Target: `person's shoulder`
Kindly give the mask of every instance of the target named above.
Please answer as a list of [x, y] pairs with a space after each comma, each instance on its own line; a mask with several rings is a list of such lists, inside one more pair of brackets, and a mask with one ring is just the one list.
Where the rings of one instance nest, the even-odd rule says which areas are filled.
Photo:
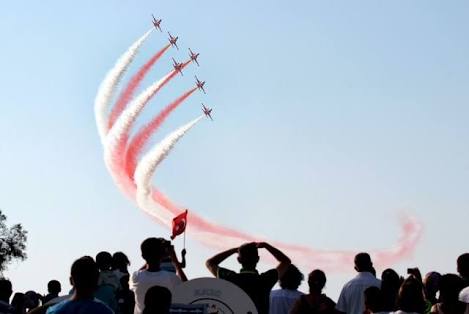
[[271, 269], [267, 271], [260, 274], [261, 277], [266, 278], [271, 278], [275, 280], [275, 282], [278, 278], [278, 273], [277, 269]]
[[344, 284], [342, 289], [344, 290], [348, 289], [353, 286], [357, 283], [358, 279], [359, 278], [355, 277], [351, 279]]
[[71, 301], [69, 300], [65, 300], [49, 307], [46, 313], [49, 314], [53, 314], [60, 313], [60, 310], [67, 306], [67, 304]]
[[92, 301], [93, 313], [98, 314], [114, 314], [110, 307], [109, 307], [104, 303], [101, 301], [97, 299], [95, 299]]
[[366, 285], [378, 286], [378, 288], [381, 284], [381, 281], [372, 274], [368, 272], [359, 272], [355, 277], [348, 281], [345, 285], [350, 287]]
[[324, 294], [322, 295], [324, 302], [325, 303], [331, 306], [331, 307], [335, 307], [336, 304], [334, 300], [333, 300], [329, 297], [326, 295]]
[[382, 281], [380, 279], [376, 278], [375, 277], [374, 284], [374, 285], [380, 288], [382, 283]]
[[274, 289], [276, 290], [271, 290], [270, 295], [272, 297], [278, 297], [282, 295], [283, 293], [283, 289]]
[[303, 296], [304, 295], [306, 294], [298, 290], [294, 290], [290, 293], [292, 293], [292, 295], [299, 297]]
[[278, 273], [277, 269], [273, 268], [273, 269], [268, 270], [260, 274], [263, 275], [269, 276], [272, 275], [278, 275]]
[[73, 312], [77, 310], [77, 308], [85, 309], [86, 313], [93, 314], [114, 314], [114, 312], [105, 304], [97, 299], [92, 300], [88, 300], [76, 301], [66, 300], [52, 306], [47, 310], [46, 314], [55, 314], [68, 313], [70, 309]]
[[0, 301], [0, 313], [11, 314], [9, 313], [13, 314], [15, 311], [15, 310], [9, 303], [2, 301]]
[[217, 277], [221, 279], [223, 279], [233, 277], [238, 275], [239, 274], [233, 271], [222, 267], [218, 267], [217, 273]]
[[147, 270], [143, 269], [139, 270], [137, 270], [132, 273], [129, 280], [131, 281], [129, 282], [137, 282], [141, 280], [142, 278], [146, 278], [147, 277], [149, 272]]
[[260, 274], [259, 277], [264, 286], [268, 287], [269, 289], [270, 290], [275, 284], [278, 280], [278, 278], [279, 278], [277, 269], [272, 269]]
[[379, 279], [374, 275], [370, 273], [369, 272], [365, 278], [366, 283], [367, 283], [373, 286], [380, 287], [381, 287], [381, 280]]

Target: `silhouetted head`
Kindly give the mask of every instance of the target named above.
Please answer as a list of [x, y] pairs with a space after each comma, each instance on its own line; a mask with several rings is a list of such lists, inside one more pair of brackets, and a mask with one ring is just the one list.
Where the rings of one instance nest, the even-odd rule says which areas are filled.
[[324, 287], [326, 283], [326, 276], [324, 272], [322, 270], [316, 269], [311, 272], [308, 277], [308, 284], [310, 292], [311, 293], [321, 293], [321, 292]]
[[439, 297], [439, 301], [443, 303], [458, 303], [458, 299], [460, 291], [465, 287], [464, 279], [455, 274], [446, 274], [441, 277], [439, 284], [440, 285], [439, 289], [440, 293]]
[[402, 280], [399, 276], [394, 270], [389, 268], [383, 271], [381, 277], [382, 282], [381, 285], [381, 296], [383, 304], [382, 311], [394, 311], [396, 308], [396, 300], [400, 286], [401, 286]]
[[25, 307], [30, 310], [35, 308], [39, 306], [41, 297], [39, 294], [34, 291], [27, 291], [25, 294]]
[[382, 272], [381, 278], [382, 282], [382, 288], [391, 289], [397, 291], [398, 291], [401, 284], [401, 279], [397, 273], [397, 272], [390, 268], [388, 268]]
[[355, 266], [355, 270], [358, 272], [370, 272], [372, 273], [374, 269], [373, 266], [370, 256], [368, 253], [360, 253], [355, 256], [354, 262]]
[[15, 312], [16, 313], [24, 313], [26, 309], [25, 308], [25, 297], [24, 293], [15, 293], [12, 299], [11, 304], [13, 308], [14, 306]]
[[113, 261], [112, 256], [109, 252], [103, 251], [101, 252], [99, 252], [96, 256], [96, 262], [97, 266], [100, 271], [104, 271], [111, 270]]
[[172, 299], [171, 291], [164, 287], [158, 286], [153, 286], [147, 290], [144, 301], [145, 307], [142, 314], [166, 314], [170, 313], [169, 310], [171, 305]]
[[118, 270], [125, 272], [127, 272], [127, 267], [130, 266], [130, 262], [127, 256], [122, 252], [117, 252], [113, 254], [112, 259], [113, 265], [113, 269]]
[[411, 276], [404, 281], [399, 290], [397, 301], [397, 305], [398, 309], [402, 311], [409, 312], [424, 313], [425, 311], [426, 305], [423, 294], [423, 288], [421, 284], [414, 276]]
[[58, 295], [61, 291], [61, 285], [59, 281], [55, 280], [51, 280], [50, 282], [49, 280], [47, 287], [50, 294]]
[[465, 280], [469, 280], [469, 253], [465, 253], [461, 255], [460, 255], [457, 260], [457, 270], [461, 277], [465, 279]]
[[441, 274], [437, 272], [430, 272], [425, 275], [425, 276], [423, 280], [424, 290], [426, 298], [429, 301], [433, 304], [435, 304], [437, 300], [436, 299], [436, 295], [439, 290], [439, 285], [441, 277]]
[[241, 245], [238, 250], [238, 261], [242, 266], [245, 269], [255, 269], [259, 260], [258, 249], [256, 243], [248, 243]]
[[4, 278], [1, 278], [0, 281], [0, 300], [5, 302], [9, 303], [9, 300], [12, 294], [12, 285], [10, 281]]
[[141, 247], [142, 258], [149, 264], [159, 264], [161, 260], [167, 253], [167, 241], [161, 238], [157, 238], [151, 237], [153, 238], [148, 238], [142, 242]]
[[290, 264], [285, 272], [281, 278], [279, 278], [279, 284], [282, 289], [295, 290], [297, 290], [301, 283], [304, 279], [304, 276], [295, 265], [291, 264]]
[[367, 288], [364, 292], [364, 294], [365, 308], [370, 311], [374, 313], [381, 312], [382, 310], [382, 295], [380, 289], [377, 287], [372, 286], [372, 287]]
[[87, 293], [92, 292], [96, 289], [98, 281], [99, 275], [99, 271], [97, 265], [92, 258], [88, 256], [84, 256], [75, 261], [72, 265], [71, 270], [71, 282], [74, 287], [77, 294]]

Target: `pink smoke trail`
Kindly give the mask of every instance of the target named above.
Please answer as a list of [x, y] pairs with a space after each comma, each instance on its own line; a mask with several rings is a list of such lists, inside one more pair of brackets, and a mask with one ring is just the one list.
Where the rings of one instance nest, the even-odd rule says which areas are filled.
[[[151, 179], [155, 173], [158, 166], [169, 154], [174, 146], [202, 117], [199, 117], [171, 133], [149, 151], [140, 161], [135, 171], [134, 180], [137, 186], [137, 205], [151, 215], [160, 223], [169, 227], [171, 226], [171, 219], [185, 209], [173, 205], [168, 199], [161, 199], [161, 195], [155, 194], [156, 189], [152, 188]], [[223, 248], [237, 246], [244, 242], [261, 241], [262, 237], [254, 236], [214, 224], [191, 212], [190, 219], [190, 234], [201, 242], [210, 247]], [[304, 265], [313, 264], [329, 270], [344, 270], [350, 267], [356, 253], [352, 251], [337, 251], [315, 250], [305, 246], [276, 242], [276, 246], [287, 252], [298, 262]], [[379, 266], [391, 264], [410, 254], [420, 236], [420, 225], [416, 220], [407, 216], [403, 222], [403, 234], [396, 247], [386, 250], [376, 250], [372, 253], [375, 259], [375, 264]], [[219, 240], [218, 236], [223, 236], [223, 243]]]
[[[190, 225], [188, 229], [189, 234], [202, 243], [214, 249], [224, 249], [237, 246], [245, 242], [264, 241], [265, 237], [251, 235], [233, 229], [218, 225], [208, 221], [190, 210]], [[329, 271], [345, 271], [349, 269], [352, 264], [356, 252], [352, 251], [339, 251], [315, 250], [302, 245], [295, 245], [278, 242], [274, 242], [273, 244], [283, 250], [289, 255], [298, 263], [302, 265], [320, 267]], [[413, 252], [421, 234], [421, 225], [414, 217], [403, 217], [402, 224], [403, 228], [401, 236], [396, 245], [389, 249], [369, 251], [377, 267], [386, 267], [395, 263], [408, 256]], [[143, 210], [159, 223], [165, 225], [170, 228], [169, 217], [174, 217], [185, 209], [175, 205], [160, 192], [155, 189], [150, 187], [151, 195], [152, 200], [145, 199], [144, 206], [140, 206]], [[122, 168], [118, 170], [122, 174], [122, 178], [128, 183], [126, 194], [130, 196], [135, 202], [136, 198], [136, 189], [135, 182], [129, 177], [127, 172]], [[222, 237], [223, 241], [219, 241]]]
[[[190, 211], [190, 226], [188, 229], [189, 234], [207, 246], [217, 249], [224, 249], [238, 246], [243, 243], [250, 242], [265, 241], [265, 237], [252, 235], [229, 228], [215, 224]], [[283, 250], [289, 255], [298, 263], [307, 266], [314, 265], [329, 270], [336, 270], [345, 271], [349, 269], [353, 262], [354, 257], [357, 252], [353, 251], [343, 251], [315, 250], [303, 245], [294, 245], [276, 241], [274, 245]], [[412, 254], [421, 235], [422, 225], [413, 217], [407, 216], [402, 218], [401, 223], [403, 229], [400, 237], [395, 246], [389, 249], [375, 250], [369, 252], [372, 254], [376, 267], [386, 267], [395, 263]], [[185, 208], [176, 206], [173, 204], [155, 189], [152, 189], [153, 206], [160, 205], [168, 211], [167, 215], [171, 214], [173, 217], [185, 210]], [[159, 216], [155, 216], [150, 212], [151, 216], [161, 223]], [[169, 222], [165, 227], [172, 228]], [[219, 241], [221, 236], [224, 241]]]
[[133, 177], [136, 168], [138, 156], [147, 143], [153, 133], [155, 133], [169, 115], [180, 105], [197, 90], [197, 87], [194, 87], [183, 94], [167, 106], [155, 117], [147, 124], [137, 133], [129, 144], [127, 148], [125, 160], [126, 166], [126, 172], [129, 177]]
[[[266, 241], [265, 237], [252, 235], [223, 226], [218, 225], [203, 218], [190, 210], [188, 233], [203, 244], [214, 249], [225, 249], [238, 246], [243, 243], [249, 242]], [[341, 251], [315, 250], [303, 245], [295, 245], [283, 243], [277, 241], [272, 244], [283, 250], [297, 263], [309, 267], [313, 265], [328, 271], [347, 271], [353, 263], [354, 256], [358, 252], [350, 251]], [[408, 216], [402, 218], [402, 223], [403, 229], [400, 237], [396, 245], [389, 249], [370, 251], [376, 266], [383, 268], [396, 263], [412, 254], [421, 235], [421, 225], [415, 218]], [[147, 199], [144, 201], [149, 202], [144, 206], [140, 206], [150, 217], [160, 224], [164, 225], [170, 229], [171, 225], [168, 221], [168, 217], [173, 217], [182, 212], [184, 208], [175, 205], [160, 192], [153, 188], [151, 192], [152, 201]], [[136, 189], [135, 182], [130, 179], [125, 173], [121, 176], [128, 184], [125, 193], [131, 200], [136, 201]], [[119, 170], [124, 173], [123, 169]]]
[[[154, 95], [178, 74], [177, 70], [174, 69], [161, 79], [150, 86], [135, 99], [132, 102], [122, 113], [118, 118], [111, 129], [109, 130], [106, 141], [106, 148], [107, 156], [104, 158], [109, 161], [117, 158], [111, 158], [116, 155], [118, 159], [122, 160], [125, 153], [125, 149], [130, 130], [137, 117]], [[182, 64], [182, 70], [192, 61], [190, 60]]]
[[130, 81], [124, 90], [120, 95], [116, 103], [111, 112], [108, 124], [108, 129], [111, 129], [120, 114], [122, 113], [126, 106], [133, 97], [134, 93], [139, 86], [142, 81], [152, 67], [171, 46], [172, 45], [168, 44], [159, 51], [148, 60], [131, 79]]

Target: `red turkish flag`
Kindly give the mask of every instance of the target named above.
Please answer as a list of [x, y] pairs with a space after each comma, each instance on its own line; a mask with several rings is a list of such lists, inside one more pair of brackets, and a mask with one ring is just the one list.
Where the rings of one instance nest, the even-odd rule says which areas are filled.
[[185, 231], [187, 223], [187, 218], [188, 210], [186, 209], [185, 211], [174, 218], [172, 222], [172, 234], [171, 238], [173, 241], [175, 237], [181, 234]]

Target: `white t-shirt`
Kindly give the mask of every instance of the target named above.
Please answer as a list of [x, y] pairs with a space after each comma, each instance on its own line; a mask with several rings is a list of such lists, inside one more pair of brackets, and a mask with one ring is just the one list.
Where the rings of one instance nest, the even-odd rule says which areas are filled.
[[357, 276], [344, 285], [340, 294], [336, 307], [337, 310], [348, 314], [362, 314], [365, 308], [364, 299], [364, 291], [368, 288], [374, 286], [380, 288], [381, 286], [381, 281], [372, 274], [368, 272], [359, 272]]
[[145, 295], [148, 289], [154, 286], [160, 286], [168, 288], [172, 292], [173, 288], [182, 282], [180, 278], [176, 274], [162, 270], [157, 272], [150, 272], [146, 270], [141, 270], [134, 272], [130, 278], [129, 285], [130, 289], [134, 292], [135, 296], [135, 307], [134, 314], [141, 314], [144, 308], [144, 303]]
[[288, 314], [296, 301], [304, 294], [297, 290], [279, 289], [277, 290], [272, 290], [270, 294], [269, 314]]

